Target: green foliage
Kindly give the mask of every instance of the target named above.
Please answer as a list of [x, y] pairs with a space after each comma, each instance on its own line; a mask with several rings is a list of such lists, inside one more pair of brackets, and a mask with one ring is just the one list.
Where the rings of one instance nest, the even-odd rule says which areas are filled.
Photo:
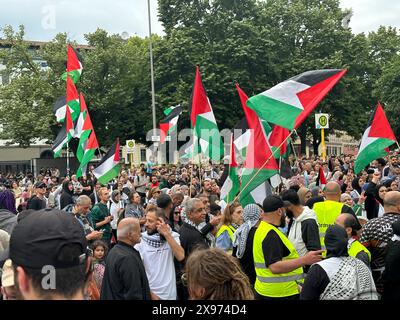
[[[187, 110], [192, 91], [196, 64], [200, 64], [203, 82], [211, 102], [220, 129], [231, 128], [244, 115], [234, 86], [235, 80], [251, 96], [306, 70], [325, 68], [347, 68], [348, 72], [316, 110], [331, 114], [330, 124], [333, 131], [345, 129], [352, 136], [359, 139], [378, 99], [382, 101], [398, 134], [400, 126], [393, 121], [399, 117], [400, 34], [395, 28], [383, 27], [369, 34], [353, 34], [351, 30], [342, 26], [342, 20], [348, 12], [339, 8], [339, 0], [282, 0], [268, 1], [246, 0], [159, 0], [159, 17], [165, 29], [165, 37], [152, 36], [154, 52], [157, 120], [163, 117], [162, 109], [180, 103]], [[148, 53], [149, 39], [133, 37], [126, 41], [117, 35], [111, 35], [99, 29], [85, 36], [90, 48], [79, 50], [83, 58], [84, 71], [76, 88], [84, 93], [100, 145], [109, 145], [118, 137], [123, 141], [130, 138], [145, 142], [145, 133], [152, 128], [149, 57]], [[0, 60], [7, 62], [5, 72], [12, 75], [10, 84], [0, 87], [0, 122], [6, 127], [1, 136], [27, 147], [36, 138], [54, 139], [58, 129], [52, 111], [52, 106], [57, 97], [65, 94], [65, 84], [59, 77], [65, 70], [67, 35], [59, 34], [36, 53], [47, 62], [50, 68], [42, 69], [35, 63], [34, 53], [23, 40], [24, 32], [22, 26], [16, 33], [8, 26], [1, 30], [12, 48], [0, 51]], [[317, 139], [312, 113], [298, 131], [304, 142], [311, 137]], [[179, 124], [180, 128], [189, 127], [188, 115], [185, 111]]]

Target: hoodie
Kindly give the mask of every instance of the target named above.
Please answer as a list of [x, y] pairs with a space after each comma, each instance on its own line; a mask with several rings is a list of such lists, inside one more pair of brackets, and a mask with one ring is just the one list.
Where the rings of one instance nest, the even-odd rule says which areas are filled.
[[314, 211], [305, 205], [302, 214], [296, 218], [294, 218], [289, 230], [288, 238], [292, 243], [298, 252], [299, 256], [303, 256], [310, 251], [319, 250], [321, 249], [317, 219]]

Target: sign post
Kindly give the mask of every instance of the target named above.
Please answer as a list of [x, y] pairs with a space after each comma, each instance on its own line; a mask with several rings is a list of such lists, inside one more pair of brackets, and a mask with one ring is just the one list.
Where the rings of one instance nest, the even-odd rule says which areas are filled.
[[315, 117], [316, 129], [321, 129], [321, 155], [325, 162], [326, 158], [326, 154], [325, 135], [325, 129], [329, 129], [329, 115], [327, 114], [316, 114]]
[[127, 140], [126, 143], [126, 151], [129, 158], [130, 164], [131, 169], [133, 169], [133, 157], [135, 144], [135, 140]]

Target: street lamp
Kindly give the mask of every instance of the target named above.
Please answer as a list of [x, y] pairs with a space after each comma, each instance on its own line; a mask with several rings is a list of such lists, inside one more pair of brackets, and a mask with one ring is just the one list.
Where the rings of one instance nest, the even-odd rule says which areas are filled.
[[153, 133], [155, 136], [156, 128], [156, 120], [155, 101], [155, 96], [154, 77], [153, 56], [152, 44], [151, 35], [152, 34], [151, 29], [151, 17], [150, 4], [150, 0], [148, 0], [148, 11], [149, 31], [149, 49], [150, 57], [151, 77], [152, 97], [152, 108], [153, 128]]

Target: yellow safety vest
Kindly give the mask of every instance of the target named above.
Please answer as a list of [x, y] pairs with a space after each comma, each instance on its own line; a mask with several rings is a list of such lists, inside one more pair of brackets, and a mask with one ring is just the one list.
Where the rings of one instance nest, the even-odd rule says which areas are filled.
[[369, 250], [357, 240], [353, 239], [353, 241], [348, 243], [351, 245], [348, 248], [348, 252], [349, 256], [356, 258], [357, 254], [363, 251], [368, 255], [370, 263], [371, 261], [371, 254]]
[[225, 231], [227, 231], [232, 242], [233, 242], [233, 235], [236, 230], [233, 226], [229, 225], [222, 225], [218, 231], [216, 235], [216, 239], [217, 238]]
[[[321, 245], [321, 249], [326, 250], [324, 242], [325, 234], [327, 229], [330, 225], [334, 225], [337, 217], [341, 214], [342, 210], [344, 204], [336, 201], [327, 200], [323, 202], [314, 203], [313, 209], [316, 215], [319, 228], [319, 233]], [[326, 251], [325, 250], [321, 256], [326, 257]]]
[[296, 281], [303, 281], [304, 277], [303, 268], [301, 267], [287, 273], [279, 274], [274, 274], [266, 265], [262, 247], [263, 242], [268, 233], [272, 230], [276, 232], [284, 244], [291, 253], [286, 257], [283, 257], [282, 261], [299, 258], [298, 254], [294, 246], [284, 234], [271, 224], [262, 221], [256, 231], [254, 236], [253, 245], [253, 253], [255, 269], [257, 277], [255, 284], [255, 291], [262, 296], [269, 297], [289, 297], [300, 293]]

